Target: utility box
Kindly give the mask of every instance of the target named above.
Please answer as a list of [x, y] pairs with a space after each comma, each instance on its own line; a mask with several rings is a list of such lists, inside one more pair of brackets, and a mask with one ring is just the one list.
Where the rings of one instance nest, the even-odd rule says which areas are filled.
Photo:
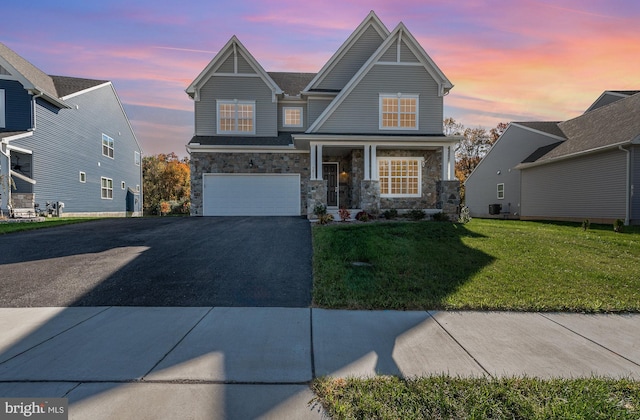
[[489, 207], [489, 214], [492, 215], [499, 215], [502, 209], [502, 205], [500, 204], [490, 204]]

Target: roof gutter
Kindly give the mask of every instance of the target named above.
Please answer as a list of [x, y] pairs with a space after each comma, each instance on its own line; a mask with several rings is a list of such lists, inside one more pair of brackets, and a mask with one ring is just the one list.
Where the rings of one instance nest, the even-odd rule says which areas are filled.
[[520, 170], [543, 165], [562, 161], [574, 158], [588, 155], [605, 151], [617, 149], [622, 146], [633, 143], [629, 141], [627, 141], [617, 143], [598, 148], [591, 149], [557, 157], [553, 158], [535, 161], [536, 162], [521, 163], [515, 166], [515, 168]]

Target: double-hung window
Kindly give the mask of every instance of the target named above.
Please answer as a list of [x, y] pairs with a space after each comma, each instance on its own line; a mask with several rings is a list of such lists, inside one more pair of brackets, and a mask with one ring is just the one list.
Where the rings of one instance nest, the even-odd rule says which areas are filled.
[[283, 107], [283, 127], [303, 127], [303, 107]]
[[109, 136], [105, 134], [102, 134], [102, 154], [113, 159], [114, 157], [114, 139]]
[[109, 178], [103, 177], [101, 177], [101, 198], [104, 199], [112, 199], [113, 197], [113, 180]]
[[381, 197], [421, 197], [421, 178], [422, 158], [398, 157], [383, 157], [378, 159], [378, 171]]
[[504, 183], [500, 183], [498, 184], [497, 185], [497, 199], [504, 199]]
[[396, 93], [398, 94], [380, 94], [379, 99], [379, 128], [382, 130], [418, 130], [418, 113], [419, 99], [418, 95], [406, 94]]
[[255, 134], [255, 101], [228, 100], [217, 100], [217, 134]]

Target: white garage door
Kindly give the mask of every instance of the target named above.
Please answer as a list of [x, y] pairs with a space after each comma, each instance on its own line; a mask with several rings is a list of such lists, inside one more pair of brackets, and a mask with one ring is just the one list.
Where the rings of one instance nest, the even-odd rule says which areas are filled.
[[203, 185], [203, 216], [296, 216], [300, 215], [300, 174], [204, 174]]

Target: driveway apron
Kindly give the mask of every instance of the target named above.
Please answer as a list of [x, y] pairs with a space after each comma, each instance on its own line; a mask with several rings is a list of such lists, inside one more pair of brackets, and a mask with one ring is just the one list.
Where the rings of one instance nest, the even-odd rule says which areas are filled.
[[216, 306], [239, 307], [309, 307], [311, 300], [312, 270], [311, 232], [309, 221], [296, 217], [186, 217], [173, 218], [108, 219], [2, 236], [0, 240], [0, 264], [3, 274], [0, 284], [0, 307], [129, 306]]

